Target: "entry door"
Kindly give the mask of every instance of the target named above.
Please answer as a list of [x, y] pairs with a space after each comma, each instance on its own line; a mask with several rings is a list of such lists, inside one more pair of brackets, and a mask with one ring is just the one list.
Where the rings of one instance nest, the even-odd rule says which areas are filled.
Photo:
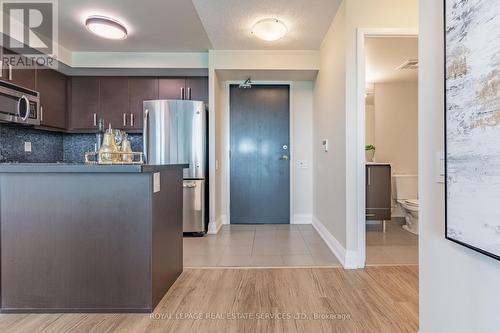
[[230, 85], [230, 149], [231, 159], [230, 182], [230, 219], [232, 224], [290, 224], [290, 110], [289, 85], [255, 85], [248, 89], [243, 89], [236, 85]]

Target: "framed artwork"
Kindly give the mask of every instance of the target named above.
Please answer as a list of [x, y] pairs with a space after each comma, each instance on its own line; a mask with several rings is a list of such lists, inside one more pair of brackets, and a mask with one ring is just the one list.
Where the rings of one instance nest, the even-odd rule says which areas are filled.
[[446, 238], [467, 247], [500, 260], [500, 5], [498, 1], [486, 0], [445, 0], [445, 74], [446, 192]]

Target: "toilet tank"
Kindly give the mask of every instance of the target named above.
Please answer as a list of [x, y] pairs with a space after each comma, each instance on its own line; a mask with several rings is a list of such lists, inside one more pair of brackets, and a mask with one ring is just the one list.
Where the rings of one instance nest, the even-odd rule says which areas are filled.
[[393, 175], [393, 181], [395, 197], [396, 200], [418, 199], [418, 175]]

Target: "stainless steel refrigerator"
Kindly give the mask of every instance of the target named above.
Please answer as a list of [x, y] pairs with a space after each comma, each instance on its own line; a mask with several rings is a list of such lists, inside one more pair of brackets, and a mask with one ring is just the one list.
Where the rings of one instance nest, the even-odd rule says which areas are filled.
[[183, 221], [184, 232], [197, 233], [206, 233], [206, 212], [205, 208], [207, 164], [207, 118], [203, 102], [187, 100], [154, 100], [152, 101], [144, 101], [143, 105], [144, 127], [143, 138], [145, 158], [148, 164], [156, 165], [169, 164], [189, 164], [189, 168], [184, 169], [184, 177], [183, 190], [184, 194]]

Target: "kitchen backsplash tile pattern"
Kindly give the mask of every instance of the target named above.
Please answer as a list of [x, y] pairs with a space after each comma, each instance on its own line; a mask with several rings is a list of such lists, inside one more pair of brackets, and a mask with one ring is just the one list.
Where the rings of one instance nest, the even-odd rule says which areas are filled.
[[[84, 154], [87, 152], [94, 151], [96, 142], [96, 134], [65, 134], [64, 137], [64, 149], [63, 154], [64, 162], [71, 163], [84, 163]], [[135, 152], [141, 152], [143, 147], [141, 134], [129, 134], [129, 139], [131, 143], [132, 149]]]
[[[36, 130], [32, 128], [8, 125], [0, 125], [0, 162], [39, 163], [63, 162], [63, 134], [47, 131]], [[31, 143], [31, 152], [25, 152], [25, 142]]]
[[[53, 163], [57, 162], [74, 163], [84, 163], [84, 152], [94, 151], [96, 140], [96, 134], [66, 134], [40, 130], [26, 127], [7, 125], [0, 125], [0, 163], [12, 162], [25, 163]], [[131, 143], [133, 151], [141, 152], [143, 147], [141, 134], [130, 134], [129, 139]], [[30, 142], [32, 146], [32, 152], [25, 152], [25, 142]]]

